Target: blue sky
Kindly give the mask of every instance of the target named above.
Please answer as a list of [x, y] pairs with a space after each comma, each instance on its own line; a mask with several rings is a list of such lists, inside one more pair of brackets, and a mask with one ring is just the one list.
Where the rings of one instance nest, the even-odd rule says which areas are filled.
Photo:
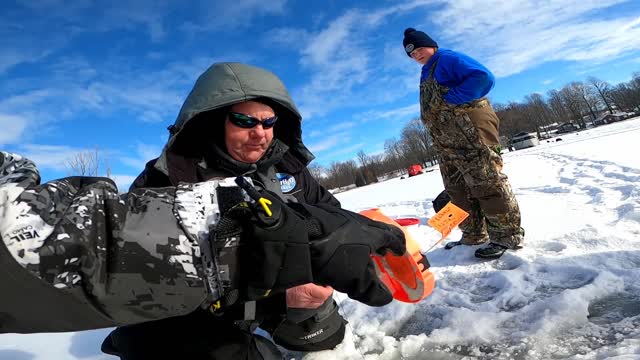
[[360, 150], [370, 153], [382, 151], [385, 140], [398, 135], [404, 123], [418, 115], [418, 83], [420, 67], [406, 56], [402, 47], [402, 31], [409, 26], [428, 32], [443, 47], [465, 52], [485, 64], [498, 78], [490, 99], [500, 102], [518, 101], [531, 92], [544, 92], [592, 75], [614, 83], [628, 80], [633, 71], [640, 71], [640, 2], [632, 0], [528, 1], [338, 1], [236, 0], [180, 2], [176, 1], [132, 0], [122, 2], [26, 0], [1, 2], [0, 9], [0, 148], [24, 154], [36, 161], [45, 180], [67, 175], [63, 162], [75, 153], [95, 146], [106, 155], [119, 185], [126, 186], [142, 169], [146, 161], [157, 156], [167, 138], [166, 127], [174, 122], [182, 103], [198, 75], [215, 61], [239, 61], [267, 68], [282, 78], [303, 114], [303, 137], [322, 165], [351, 158]]

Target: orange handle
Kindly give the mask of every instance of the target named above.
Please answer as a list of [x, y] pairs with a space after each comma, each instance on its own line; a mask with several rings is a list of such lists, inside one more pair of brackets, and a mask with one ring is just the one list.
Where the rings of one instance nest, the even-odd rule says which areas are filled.
[[383, 283], [387, 286], [395, 299], [404, 302], [413, 303], [418, 302], [431, 294], [435, 285], [435, 280], [433, 275], [425, 265], [428, 263], [421, 253], [419, 245], [411, 236], [406, 229], [398, 224], [392, 219], [383, 214], [378, 208], [364, 210], [359, 213], [373, 220], [382, 222], [396, 226], [404, 232], [406, 240], [406, 251], [404, 255], [400, 256], [393, 255], [390, 251], [385, 256], [374, 255], [372, 256], [377, 266], [378, 275]]

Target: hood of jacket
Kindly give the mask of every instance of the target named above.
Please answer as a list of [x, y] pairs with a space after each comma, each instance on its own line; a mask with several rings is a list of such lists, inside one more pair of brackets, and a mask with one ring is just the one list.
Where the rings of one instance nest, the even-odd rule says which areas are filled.
[[306, 166], [314, 157], [302, 142], [301, 131], [301, 115], [280, 79], [270, 72], [260, 68], [244, 64], [227, 62], [214, 64], [200, 75], [182, 107], [174, 125], [169, 127], [170, 137], [154, 167], [169, 177], [173, 164], [190, 160], [196, 162], [202, 160], [202, 152], [215, 141], [219, 145], [223, 135], [224, 115], [223, 110], [236, 103], [257, 99], [266, 100], [274, 109], [279, 119], [274, 128], [274, 139], [285, 144], [289, 153]]

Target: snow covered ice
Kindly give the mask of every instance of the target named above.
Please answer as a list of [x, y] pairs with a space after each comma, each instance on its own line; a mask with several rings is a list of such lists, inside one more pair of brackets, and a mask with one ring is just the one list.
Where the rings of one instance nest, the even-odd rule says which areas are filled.
[[[427, 254], [436, 278], [436, 287], [432, 295], [417, 305], [394, 303], [378, 310], [349, 300], [344, 294], [335, 295], [350, 323], [348, 339], [334, 351], [305, 355], [303, 359], [452, 359], [475, 358], [512, 359], [640, 359], [640, 248], [640, 136], [640, 118], [562, 136], [562, 141], [543, 142], [537, 147], [504, 154], [505, 172], [509, 176], [521, 208], [526, 236], [523, 250], [508, 252], [498, 261], [482, 261], [473, 256], [476, 247], [457, 247], [448, 251], [439, 245]], [[407, 179], [394, 179], [336, 195], [345, 207], [355, 211], [377, 206], [390, 217], [419, 216], [422, 225], [408, 227], [425, 250], [439, 238], [425, 223], [434, 213], [431, 202], [443, 188], [438, 170]], [[458, 239], [462, 234], [456, 229], [446, 241]]]
[[[364, 359], [640, 359], [640, 234], [640, 124], [640, 118], [560, 136], [562, 141], [543, 142], [537, 147], [504, 154], [505, 173], [509, 176], [521, 208], [526, 237], [523, 249], [508, 252], [498, 261], [482, 261], [473, 256], [475, 248], [462, 246], [446, 251], [440, 244], [427, 254], [437, 281], [433, 294], [417, 305], [395, 302], [383, 308], [372, 308], [348, 299], [343, 293], [334, 295], [349, 322], [345, 341], [334, 350], [310, 354], [288, 353], [288, 357], [307, 360]], [[409, 227], [413, 236], [427, 250], [439, 237], [425, 222], [434, 214], [431, 201], [443, 189], [438, 169], [412, 178], [391, 180], [338, 194], [338, 198], [346, 208], [357, 211], [377, 206], [390, 217], [418, 216], [422, 224]], [[116, 359], [99, 353], [100, 343], [109, 330], [97, 330], [91, 332], [25, 335], [0, 335], [0, 359]], [[447, 240], [457, 240], [461, 233], [456, 229]]]

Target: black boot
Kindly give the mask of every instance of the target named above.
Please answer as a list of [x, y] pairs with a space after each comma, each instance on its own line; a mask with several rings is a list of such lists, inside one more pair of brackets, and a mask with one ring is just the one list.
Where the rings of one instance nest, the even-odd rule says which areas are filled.
[[485, 243], [489, 241], [489, 237], [487, 234], [481, 235], [469, 235], [463, 234], [462, 238], [458, 241], [451, 241], [446, 244], [444, 248], [448, 250], [460, 245], [465, 245], [469, 246], [480, 245]]
[[488, 259], [496, 259], [501, 257], [508, 248], [508, 247], [494, 243], [490, 243], [485, 247], [481, 248], [475, 251], [475, 256], [479, 258]]

